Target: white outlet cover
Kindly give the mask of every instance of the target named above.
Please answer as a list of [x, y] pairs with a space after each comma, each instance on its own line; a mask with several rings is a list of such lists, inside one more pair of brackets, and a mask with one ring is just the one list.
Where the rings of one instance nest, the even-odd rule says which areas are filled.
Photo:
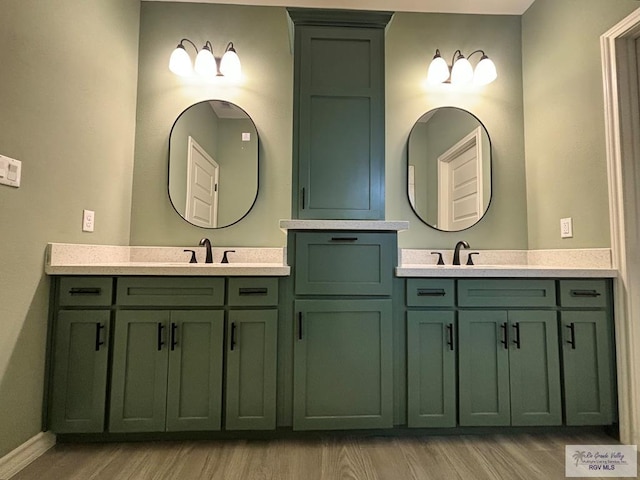
[[95, 212], [90, 210], [85, 209], [83, 212], [83, 217], [82, 230], [85, 232], [93, 232], [95, 225]]
[[573, 236], [572, 219], [573, 218], [569, 217], [568, 218], [564, 218], [560, 220], [560, 226], [561, 238], [572, 238]]

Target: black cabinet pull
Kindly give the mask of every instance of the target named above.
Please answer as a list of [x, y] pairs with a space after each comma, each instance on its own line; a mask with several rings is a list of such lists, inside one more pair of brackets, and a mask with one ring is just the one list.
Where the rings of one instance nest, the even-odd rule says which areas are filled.
[[172, 322], [171, 325], [171, 344], [170, 349], [173, 351], [177, 345], [177, 332], [178, 326], [177, 324]]
[[513, 343], [517, 346], [515, 347], [519, 349], [521, 348], [520, 335], [520, 324], [521, 323], [517, 322], [513, 325], [515, 332], [515, 339]]
[[235, 347], [236, 343], [236, 326], [235, 322], [231, 322], [230, 345], [230, 350], [233, 351]]
[[446, 328], [447, 328], [448, 337], [447, 344], [448, 345], [450, 350], [453, 351], [454, 349], [453, 327], [453, 324], [449, 323], [451, 324], [448, 324]]
[[595, 290], [571, 290], [570, 292], [570, 296], [573, 297], [584, 297], [591, 298], [600, 296], [601, 294]]
[[434, 297], [438, 296], [442, 297], [447, 295], [444, 289], [434, 289], [418, 288], [417, 291], [417, 296], [427, 296]]
[[346, 242], [354, 242], [358, 240], [358, 237], [331, 237], [331, 241]]
[[298, 315], [298, 339], [301, 340], [302, 340], [303, 336], [302, 323], [303, 325], [303, 316], [302, 312], [299, 312]]
[[572, 349], [576, 349], [575, 330], [575, 323], [571, 323], [565, 327], [569, 329], [570, 337], [570, 339], [566, 343], [570, 344]]
[[268, 293], [268, 288], [239, 288], [239, 295], [242, 296], [256, 296], [261, 295], [259, 296], [267, 295]]
[[507, 323], [505, 322], [501, 325], [502, 333], [502, 340], [499, 342], [503, 344], [505, 349], [508, 349], [508, 332]]
[[163, 336], [164, 326], [162, 322], [158, 322], [157, 327], [157, 349], [159, 352], [162, 348], [164, 344]]
[[100, 323], [97, 323], [96, 326], [95, 348], [95, 351], [99, 351], [101, 346], [105, 344], [105, 343], [102, 339], [102, 330], [106, 327]]
[[102, 290], [101, 288], [87, 288], [75, 287], [70, 289], [69, 290], [69, 294], [73, 296], [85, 296], [100, 295]]
[[302, 208], [304, 211], [305, 207], [306, 201], [305, 189], [303, 186], [301, 194], [302, 198]]

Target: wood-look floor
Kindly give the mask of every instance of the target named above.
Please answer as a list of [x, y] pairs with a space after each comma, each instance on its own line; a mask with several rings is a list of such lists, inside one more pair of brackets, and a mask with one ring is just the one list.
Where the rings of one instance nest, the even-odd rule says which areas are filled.
[[607, 444], [618, 443], [605, 435], [591, 434], [572, 435], [564, 434], [507, 434], [509, 435], [407, 437], [358, 437], [336, 438], [330, 436], [306, 440], [254, 440], [80, 444], [59, 444], [15, 476], [11, 480], [170, 479], [190, 480], [205, 479], [244, 480], [343, 480], [451, 480], [455, 479], [476, 480], [547, 480], [564, 479], [565, 444]]

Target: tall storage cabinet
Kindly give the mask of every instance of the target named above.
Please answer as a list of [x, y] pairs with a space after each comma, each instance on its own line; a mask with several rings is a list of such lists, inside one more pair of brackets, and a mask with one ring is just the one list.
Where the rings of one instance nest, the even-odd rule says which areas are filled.
[[379, 220], [384, 218], [384, 27], [391, 17], [390, 13], [318, 11], [304, 9], [289, 9], [289, 14], [295, 24], [295, 45], [294, 140], [293, 217], [303, 219], [358, 219]]

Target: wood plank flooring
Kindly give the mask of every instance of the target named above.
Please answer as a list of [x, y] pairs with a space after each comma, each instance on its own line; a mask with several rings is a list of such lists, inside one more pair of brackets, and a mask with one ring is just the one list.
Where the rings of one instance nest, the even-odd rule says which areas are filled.
[[80, 444], [59, 444], [15, 476], [11, 480], [77, 480], [112, 479], [249, 480], [465, 480], [547, 480], [564, 479], [565, 444], [616, 444], [615, 440], [602, 434], [507, 434], [502, 435], [407, 437], [355, 437], [337, 438], [329, 436], [304, 440], [246, 440]]

